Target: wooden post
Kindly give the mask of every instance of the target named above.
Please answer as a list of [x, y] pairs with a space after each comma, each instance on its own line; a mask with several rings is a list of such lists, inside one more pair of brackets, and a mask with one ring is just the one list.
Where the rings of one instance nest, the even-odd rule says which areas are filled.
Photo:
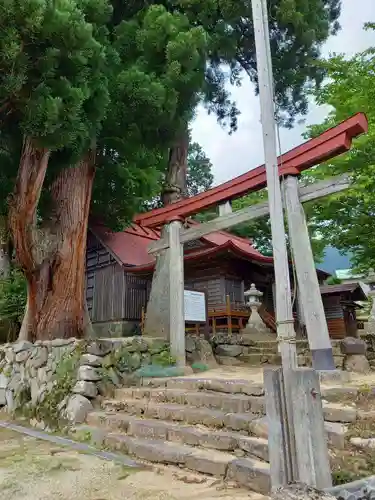
[[288, 440], [286, 416], [286, 406], [283, 375], [282, 368], [272, 369], [267, 368], [263, 372], [263, 376], [265, 392], [265, 397], [268, 426], [268, 443], [271, 483], [272, 488], [287, 484], [289, 478], [292, 474], [292, 464], [290, 458], [290, 444]]
[[312, 360], [314, 369], [319, 370], [334, 370], [335, 366], [329, 334], [314, 261], [304, 210], [299, 198], [298, 179], [292, 176], [288, 176], [283, 182], [284, 186], [285, 200], [289, 232], [296, 271], [298, 286], [299, 296], [306, 326], [309, 343], [312, 355]]
[[296, 448], [298, 468], [298, 481], [320, 489], [332, 487], [332, 481], [326, 435], [324, 425], [324, 419], [320, 391], [319, 376], [315, 370], [307, 368], [294, 369], [292, 382], [293, 386], [295, 439], [297, 444]]
[[[280, 183], [278, 172], [276, 126], [274, 113], [272, 64], [269, 58], [270, 52], [269, 45], [270, 41], [265, 28], [266, 12], [267, 6], [265, 0], [252, 0], [252, 7], [255, 37], [256, 56], [258, 72], [259, 89], [265, 160], [272, 239], [276, 288], [276, 318], [277, 332], [282, 360], [287, 406], [287, 422], [290, 442], [292, 449], [294, 448], [293, 419], [293, 397], [291, 391], [291, 372], [297, 365], [294, 323], [292, 312], [290, 281], [285, 234]], [[287, 481], [293, 481], [297, 474], [295, 461], [292, 466], [293, 472]], [[294, 460], [295, 454], [292, 450], [290, 459]]]
[[227, 319], [228, 333], [231, 334], [232, 334], [232, 323], [231, 308], [231, 304], [230, 295], [226, 295], [226, 311]]
[[180, 231], [182, 227], [182, 223], [178, 220], [170, 222], [168, 229], [169, 249], [170, 249], [169, 262], [169, 304], [170, 326], [170, 347], [171, 355], [176, 358], [177, 365], [184, 368], [186, 363], [185, 344], [185, 330], [184, 307], [184, 273], [183, 250], [183, 246], [180, 241]]

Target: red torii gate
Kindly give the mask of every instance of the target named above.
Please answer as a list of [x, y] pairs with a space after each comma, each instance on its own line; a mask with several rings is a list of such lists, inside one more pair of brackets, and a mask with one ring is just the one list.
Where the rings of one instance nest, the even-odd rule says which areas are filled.
[[[265, 215], [269, 212], [268, 202], [256, 205], [231, 213], [225, 206], [226, 202], [262, 188], [266, 186], [266, 171], [263, 165], [230, 181], [190, 198], [181, 200], [171, 205], [142, 214], [137, 215], [134, 220], [142, 226], [152, 228], [164, 226], [161, 240], [150, 245], [149, 252], [157, 254], [157, 263], [154, 274], [150, 298], [147, 309], [145, 333], [154, 336], [164, 336], [170, 340], [172, 353], [181, 365], [185, 365], [185, 339], [183, 295], [184, 291], [183, 244], [211, 232], [231, 227], [239, 223]], [[368, 130], [366, 115], [359, 113], [279, 157], [278, 161], [285, 197], [285, 207], [299, 290], [314, 367], [318, 370], [334, 370], [332, 350], [311, 248], [302, 202], [311, 200], [346, 189], [349, 184], [347, 178], [337, 178], [332, 180], [319, 182], [302, 188], [298, 186], [298, 176], [302, 171], [338, 155], [350, 149], [353, 139]], [[185, 230], [182, 225], [183, 220], [193, 214], [217, 204], [225, 208], [216, 219]]]
[[[215, 205], [221, 204], [265, 187], [266, 183], [266, 173], [265, 166], [263, 165], [218, 186], [190, 198], [184, 199], [162, 208], [152, 210], [146, 213], [135, 216], [134, 221], [142, 226], [152, 228], [160, 227], [169, 221], [180, 217], [184, 218]], [[352, 143], [352, 139], [363, 133], [367, 132], [368, 126], [366, 116], [362, 113], [358, 113], [338, 125], [327, 130], [317, 137], [308, 141], [280, 156], [278, 160], [280, 176], [297, 175], [309, 168], [349, 150]]]

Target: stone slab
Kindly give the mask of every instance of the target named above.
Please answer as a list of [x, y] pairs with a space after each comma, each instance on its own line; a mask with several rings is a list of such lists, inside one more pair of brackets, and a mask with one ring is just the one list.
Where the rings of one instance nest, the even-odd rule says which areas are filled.
[[189, 455], [186, 458], [185, 466], [189, 469], [199, 472], [215, 476], [225, 477], [229, 463], [235, 459], [233, 455], [213, 450], [192, 449], [195, 450]]
[[237, 459], [231, 462], [228, 467], [227, 479], [235, 481], [241, 485], [246, 487], [254, 491], [264, 494], [269, 494], [271, 488], [269, 464], [259, 461], [246, 458], [242, 459]]
[[324, 419], [329, 422], [351, 423], [356, 421], [357, 417], [357, 410], [355, 407], [345, 406], [338, 403], [323, 403], [323, 409]]
[[114, 431], [120, 430], [126, 432], [127, 432], [130, 423], [134, 417], [124, 414], [116, 413], [94, 412], [89, 413], [86, 420], [88, 425], [99, 427]]
[[265, 461], [269, 461], [268, 446], [268, 439], [251, 436], [242, 436], [238, 438], [238, 444], [239, 448], [243, 450], [247, 453], [253, 456], [261, 459]]
[[346, 396], [350, 396], [354, 398], [358, 395], [358, 388], [354, 387], [343, 386], [333, 387], [326, 387], [322, 386], [320, 391], [323, 398], [339, 397]]
[[156, 463], [162, 463], [180, 465], [184, 465], [187, 457], [194, 449], [189, 447], [167, 442], [155, 440], [150, 441], [145, 439], [136, 438], [120, 434], [111, 433], [106, 436], [105, 441], [106, 445], [117, 450], [120, 450], [135, 456], [143, 460]]
[[147, 407], [148, 405], [148, 401], [131, 399], [121, 401], [115, 400], [105, 400], [102, 404], [103, 409], [110, 411], [122, 411], [128, 414], [133, 415], [142, 415], [146, 414]]
[[199, 441], [199, 445], [205, 448], [209, 448], [224, 451], [233, 451], [238, 448], [238, 435], [235, 435], [234, 433], [222, 431], [216, 431], [212, 432], [208, 431], [204, 432], [202, 430], [201, 435]]
[[348, 427], [342, 423], [332, 422], [325, 422], [324, 425], [327, 434], [328, 444], [338, 449], [344, 449], [345, 447], [346, 436], [348, 431]]
[[129, 426], [126, 432], [130, 435], [147, 439], [167, 440], [168, 432], [169, 428], [171, 424], [168, 422], [157, 421], [144, 419], [134, 419], [129, 422]]
[[168, 432], [168, 440], [172, 442], [177, 442], [186, 444], [192, 446], [198, 446], [200, 442], [202, 436], [202, 432], [198, 428], [190, 426], [180, 425], [176, 425], [174, 426], [170, 426]]
[[250, 421], [249, 427], [251, 434], [266, 439], [268, 438], [268, 424], [267, 417], [263, 417], [252, 420], [251, 423]]
[[233, 413], [225, 415], [224, 423], [227, 428], [237, 431], [242, 431], [249, 432], [252, 421], [258, 417], [250, 413]]

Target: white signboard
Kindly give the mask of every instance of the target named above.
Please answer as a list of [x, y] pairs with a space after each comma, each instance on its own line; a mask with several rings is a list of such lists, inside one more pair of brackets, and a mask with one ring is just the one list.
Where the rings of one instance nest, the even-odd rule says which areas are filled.
[[203, 292], [184, 290], [184, 298], [185, 320], [187, 322], [206, 322], [206, 312], [205, 293]]

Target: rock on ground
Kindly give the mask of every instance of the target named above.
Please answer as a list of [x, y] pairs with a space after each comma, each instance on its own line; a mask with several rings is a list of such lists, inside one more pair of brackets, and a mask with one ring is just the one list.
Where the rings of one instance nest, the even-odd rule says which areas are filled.
[[65, 416], [70, 422], [77, 423], [83, 423], [85, 420], [88, 413], [93, 410], [92, 403], [85, 397], [80, 394], [74, 394], [69, 398], [65, 412]]
[[346, 371], [360, 373], [367, 373], [371, 371], [369, 363], [365, 355], [357, 354], [346, 355], [344, 359], [344, 368]]

